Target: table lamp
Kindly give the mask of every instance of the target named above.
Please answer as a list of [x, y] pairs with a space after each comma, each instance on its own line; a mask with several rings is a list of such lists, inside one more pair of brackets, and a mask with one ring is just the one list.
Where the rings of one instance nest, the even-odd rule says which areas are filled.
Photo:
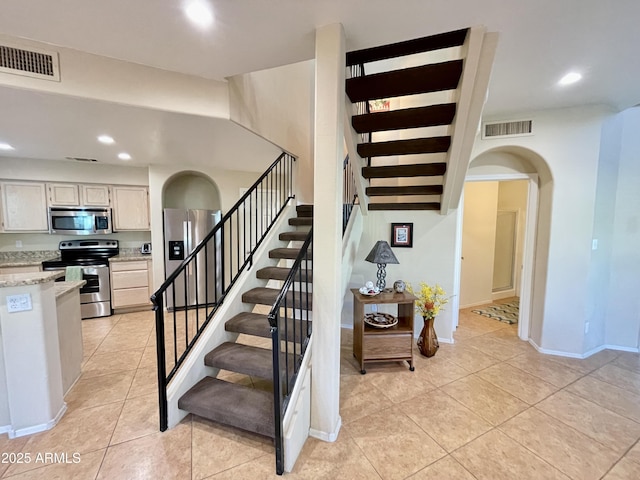
[[378, 264], [377, 281], [376, 285], [380, 292], [386, 288], [386, 264], [399, 264], [399, 262], [392, 251], [390, 245], [385, 241], [377, 241], [373, 248], [368, 255], [365, 260], [372, 263]]

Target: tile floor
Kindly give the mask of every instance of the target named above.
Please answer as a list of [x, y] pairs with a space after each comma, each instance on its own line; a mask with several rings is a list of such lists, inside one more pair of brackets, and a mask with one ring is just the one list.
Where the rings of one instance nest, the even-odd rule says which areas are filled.
[[[309, 438], [290, 478], [315, 479], [511, 479], [640, 479], [640, 355], [606, 350], [584, 360], [541, 355], [516, 337], [516, 328], [462, 310], [455, 345], [442, 344], [436, 355], [428, 359], [417, 354], [415, 372], [398, 363], [367, 365], [367, 375], [360, 375], [351, 352], [352, 331], [342, 331], [341, 400], [342, 429], [335, 444]], [[82, 376], [66, 397], [68, 412], [53, 430], [13, 440], [0, 435], [0, 452], [31, 454], [31, 464], [0, 464], [1, 479], [252, 479], [275, 478], [272, 441], [190, 416], [168, 432], [158, 433], [155, 375], [155, 340], [151, 311], [83, 321], [85, 356]], [[69, 463], [44, 464], [36, 461], [38, 453], [67, 454]]]

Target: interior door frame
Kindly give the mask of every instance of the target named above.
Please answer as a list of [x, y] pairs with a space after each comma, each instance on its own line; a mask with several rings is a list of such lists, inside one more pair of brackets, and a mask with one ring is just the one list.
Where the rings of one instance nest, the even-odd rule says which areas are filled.
[[[487, 174], [469, 175], [465, 178], [465, 182], [528, 180], [527, 203], [523, 250], [523, 260], [520, 290], [520, 304], [518, 328], [518, 335], [520, 339], [528, 341], [530, 337], [530, 321], [533, 297], [533, 282], [538, 213], [539, 179], [538, 174], [530, 173], [507, 173], [503, 174]], [[456, 298], [460, 297], [461, 279], [461, 262], [464, 202], [461, 198], [457, 214], [457, 230], [455, 250], [456, 254], [456, 262], [454, 274], [454, 287]], [[457, 307], [455, 311], [454, 328], [458, 325], [458, 312]]]

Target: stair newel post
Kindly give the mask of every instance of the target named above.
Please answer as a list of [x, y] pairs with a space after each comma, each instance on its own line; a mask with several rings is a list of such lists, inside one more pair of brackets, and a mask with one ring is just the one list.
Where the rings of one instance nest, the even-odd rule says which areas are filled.
[[269, 317], [270, 329], [272, 340], [273, 376], [274, 408], [274, 438], [276, 458], [276, 473], [281, 476], [284, 472], [283, 440], [282, 421], [282, 412], [281, 399], [282, 395], [281, 391], [280, 356], [280, 343], [277, 313], [270, 312]]
[[166, 389], [167, 385], [166, 376], [165, 341], [164, 328], [163, 301], [163, 296], [154, 294], [150, 299], [154, 305], [156, 332], [157, 369], [158, 381], [159, 418], [160, 427], [160, 431], [165, 431], [168, 427], [168, 419], [167, 396]]

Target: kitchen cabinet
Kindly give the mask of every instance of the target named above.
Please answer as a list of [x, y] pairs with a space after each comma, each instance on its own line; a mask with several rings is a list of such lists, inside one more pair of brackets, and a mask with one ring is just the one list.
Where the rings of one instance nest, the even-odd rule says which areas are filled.
[[91, 207], [95, 206], [106, 207], [110, 206], [109, 185], [80, 185], [82, 204], [85, 206]]
[[80, 201], [78, 185], [73, 184], [53, 183], [47, 185], [49, 196], [49, 205], [54, 206], [80, 206]]
[[147, 307], [151, 305], [150, 298], [151, 295], [150, 288], [151, 283], [150, 278], [151, 269], [148, 261], [144, 260], [134, 260], [130, 261], [110, 262], [111, 272], [112, 303], [113, 309], [136, 307]]
[[49, 228], [47, 210], [47, 193], [45, 183], [33, 182], [17, 182], [5, 181], [0, 183], [2, 206], [2, 232], [48, 232]]
[[112, 210], [114, 231], [133, 230], [150, 230], [148, 188], [143, 186], [112, 186], [113, 212]]

